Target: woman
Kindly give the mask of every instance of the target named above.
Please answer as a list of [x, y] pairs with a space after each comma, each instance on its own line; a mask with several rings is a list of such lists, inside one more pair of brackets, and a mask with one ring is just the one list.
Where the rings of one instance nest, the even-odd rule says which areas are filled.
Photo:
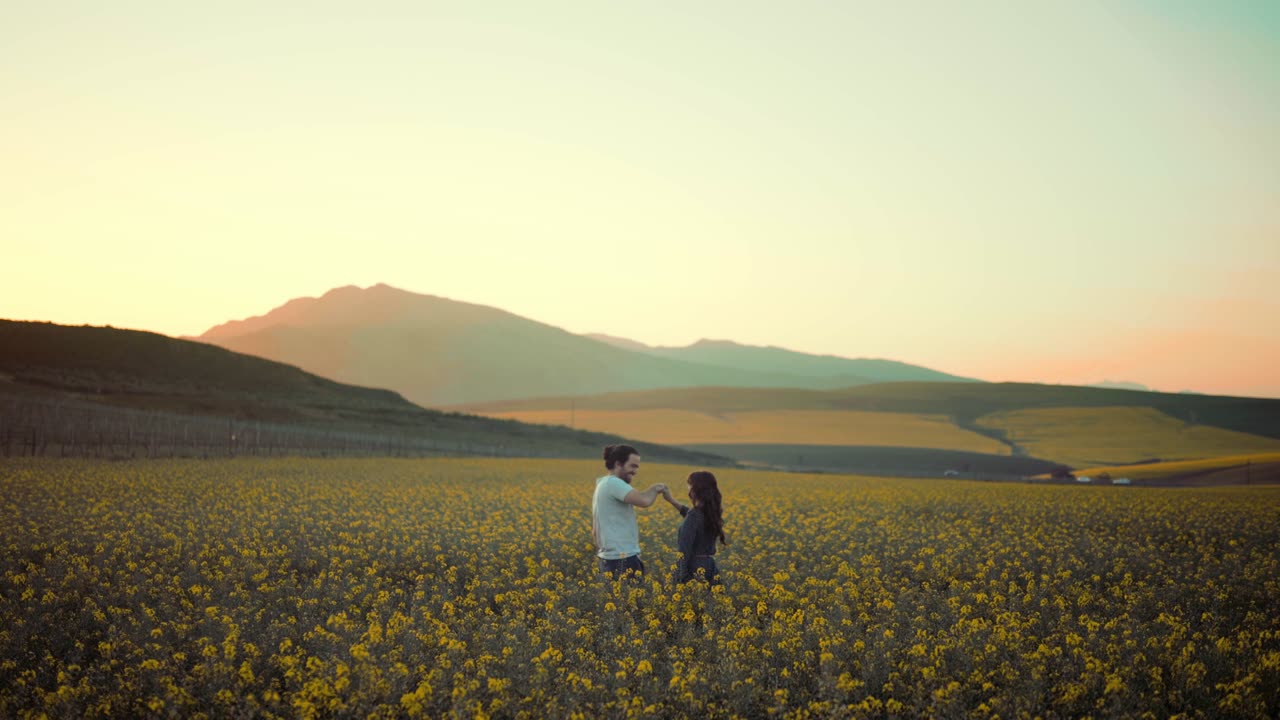
[[681, 557], [676, 576], [677, 583], [689, 582], [701, 569], [704, 579], [710, 584], [715, 584], [718, 569], [714, 559], [717, 538], [722, 545], [727, 543], [723, 529], [721, 496], [714, 474], [706, 471], [697, 471], [690, 474], [687, 479], [689, 498], [694, 506], [690, 508], [674, 500], [669, 489], [664, 492], [664, 498], [678, 510], [684, 518], [678, 534], [678, 547]]

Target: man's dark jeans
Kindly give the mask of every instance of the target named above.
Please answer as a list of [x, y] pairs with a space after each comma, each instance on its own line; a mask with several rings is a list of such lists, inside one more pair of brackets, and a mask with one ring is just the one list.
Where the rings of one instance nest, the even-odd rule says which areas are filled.
[[614, 578], [628, 576], [633, 582], [638, 580], [644, 573], [644, 565], [637, 554], [623, 558], [617, 559], [599, 559], [600, 571]]

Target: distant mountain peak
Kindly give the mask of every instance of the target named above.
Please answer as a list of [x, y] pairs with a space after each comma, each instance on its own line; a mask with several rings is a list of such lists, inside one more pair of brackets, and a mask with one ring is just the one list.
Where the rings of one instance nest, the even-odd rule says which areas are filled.
[[652, 349], [651, 347], [641, 342], [603, 333], [587, 333], [584, 336], [609, 345], [620, 348], [633, 351], [644, 352]]
[[430, 405], [670, 387], [725, 386], [828, 389], [878, 382], [918, 380], [964, 380], [928, 369], [891, 361], [861, 360], [807, 354], [774, 347], [756, 347], [722, 339], [704, 338], [685, 348], [663, 348], [604, 334], [583, 336], [497, 308], [408, 291], [382, 283], [364, 288], [351, 284], [330, 289], [319, 297], [296, 298], [262, 315], [218, 325], [197, 339], [290, 364], [323, 376], [360, 385], [390, 387], [416, 403]]
[[771, 344], [765, 345], [753, 345], [725, 339], [702, 338], [687, 346], [681, 347], [660, 348], [664, 350], [714, 350], [712, 349], [743, 351], [766, 351], [780, 354], [784, 353], [808, 357], [849, 361], [890, 363], [900, 365], [910, 365], [900, 361], [878, 358], [860, 357], [856, 358], [828, 353], [809, 353]]
[[378, 283], [364, 288], [353, 284], [332, 288], [321, 295], [319, 299], [326, 299], [338, 297], [364, 297], [411, 296], [434, 298], [438, 296], [408, 291], [383, 283]]
[[1150, 392], [1153, 389], [1140, 383], [1128, 381], [1119, 381], [1107, 379], [1088, 385], [1091, 387], [1101, 388]]
[[761, 372], [827, 378], [832, 382], [842, 381], [849, 386], [869, 383], [899, 381], [958, 381], [969, 382], [973, 379], [955, 376], [899, 361], [874, 358], [852, 358], [839, 355], [808, 353], [773, 345], [759, 346], [723, 339], [703, 338], [685, 347], [656, 347], [646, 350], [652, 354], [679, 360]]
[[706, 338], [701, 338], [687, 347], [750, 347], [730, 340]]
[[835, 379], [840, 378], [848, 385], [897, 381], [922, 381], [973, 382], [973, 378], [964, 378], [899, 361], [879, 358], [853, 358], [831, 354], [806, 353], [774, 345], [750, 345], [726, 339], [701, 338], [685, 346], [651, 346], [629, 339], [598, 333], [586, 336], [618, 348], [688, 362], [755, 372], [767, 372], [780, 375]]
[[330, 289], [318, 297], [293, 298], [264, 314], [227, 322], [214, 326], [198, 337], [203, 340], [224, 339], [260, 332], [276, 326], [313, 327], [337, 325], [346, 326], [374, 326], [401, 322], [407, 319], [430, 317], [445, 321], [469, 322], [477, 317], [516, 317], [509, 312], [496, 308], [401, 289], [379, 282], [364, 289], [354, 284]]

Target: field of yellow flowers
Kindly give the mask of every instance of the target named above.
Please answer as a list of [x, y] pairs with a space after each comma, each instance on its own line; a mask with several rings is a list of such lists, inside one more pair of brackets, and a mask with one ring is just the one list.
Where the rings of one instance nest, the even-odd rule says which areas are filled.
[[[1280, 715], [1280, 488], [1180, 489], [1024, 485], [719, 471], [730, 545], [719, 554], [726, 584], [715, 589], [670, 584], [678, 515], [663, 502], [640, 514], [648, 576], [640, 587], [608, 586], [596, 574], [590, 541], [590, 499], [598, 461], [245, 459], [141, 462], [13, 461], [0, 466], [0, 717], [816, 717], [1275, 717]], [[645, 465], [635, 484], [666, 482], [681, 488], [689, 468]]]

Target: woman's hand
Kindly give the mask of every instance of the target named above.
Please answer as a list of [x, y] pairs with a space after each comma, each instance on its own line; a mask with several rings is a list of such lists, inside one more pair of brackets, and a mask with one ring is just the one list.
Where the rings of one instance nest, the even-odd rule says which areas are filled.
[[669, 489], [663, 494], [664, 499], [676, 509], [684, 511], [685, 507], [682, 503], [677, 502], [672, 495]]

